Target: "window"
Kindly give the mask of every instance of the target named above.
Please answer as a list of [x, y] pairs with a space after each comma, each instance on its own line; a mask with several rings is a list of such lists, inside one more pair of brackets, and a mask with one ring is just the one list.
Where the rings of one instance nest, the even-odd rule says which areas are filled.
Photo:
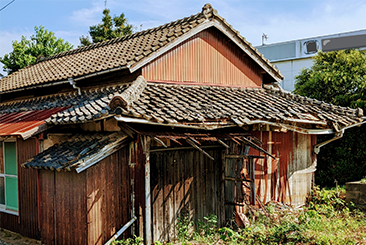
[[17, 166], [17, 159], [16, 142], [1, 142], [0, 145], [0, 210], [18, 211], [18, 187]]

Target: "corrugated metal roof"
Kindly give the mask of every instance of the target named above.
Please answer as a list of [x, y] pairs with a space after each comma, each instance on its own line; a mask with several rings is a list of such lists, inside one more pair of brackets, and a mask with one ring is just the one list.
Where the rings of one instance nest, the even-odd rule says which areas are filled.
[[23, 111], [11, 113], [2, 114], [0, 118], [0, 136], [18, 136], [16, 135], [22, 136], [23, 139], [27, 139], [36, 133], [38, 133], [44, 130], [48, 127], [45, 122], [45, 119], [49, 118], [50, 116], [64, 110], [68, 107], [60, 107], [58, 108], [49, 109], [45, 110]]

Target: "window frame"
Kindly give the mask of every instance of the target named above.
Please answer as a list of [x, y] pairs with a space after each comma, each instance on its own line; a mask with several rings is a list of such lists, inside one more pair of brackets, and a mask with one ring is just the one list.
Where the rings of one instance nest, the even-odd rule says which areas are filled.
[[[19, 176], [18, 161], [18, 153], [17, 140], [13, 138], [9, 138], [11, 139], [7, 139], [0, 141], [0, 143], [2, 146], [2, 159], [4, 167], [4, 173], [0, 173], [0, 177], [4, 178], [4, 188], [5, 204], [0, 204], [0, 212], [7, 213], [15, 215], [19, 215], [19, 188], [17, 191], [18, 210], [14, 210], [6, 208], [6, 177], [9, 177], [16, 178], [17, 183], [18, 181]], [[5, 159], [5, 143], [6, 143], [9, 142], [15, 143], [16, 167], [17, 172], [16, 175], [10, 174], [6, 174]]]

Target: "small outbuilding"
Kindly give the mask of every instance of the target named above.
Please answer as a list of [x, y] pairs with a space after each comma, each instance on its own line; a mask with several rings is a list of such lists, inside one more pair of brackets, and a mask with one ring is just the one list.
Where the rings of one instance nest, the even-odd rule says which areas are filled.
[[[316, 166], [316, 154], [323, 145], [341, 137], [346, 129], [363, 124], [365, 119], [361, 109], [343, 108], [283, 91], [279, 85], [284, 76], [220, 16], [209, 3], [199, 13], [158, 27], [52, 56], [20, 70], [0, 80], [0, 227], [40, 240], [45, 244], [105, 244], [128, 223], [121, 237], [136, 235], [144, 238], [145, 243], [150, 244], [156, 241], [168, 242], [176, 239], [177, 232], [175, 226], [179, 215], [189, 215], [190, 220], [197, 221], [211, 214], [216, 215], [220, 225], [228, 224], [247, 205], [260, 205], [269, 201], [278, 201], [296, 206], [303, 205], [314, 181]], [[333, 140], [318, 143], [316, 137], [320, 134], [335, 134]]]

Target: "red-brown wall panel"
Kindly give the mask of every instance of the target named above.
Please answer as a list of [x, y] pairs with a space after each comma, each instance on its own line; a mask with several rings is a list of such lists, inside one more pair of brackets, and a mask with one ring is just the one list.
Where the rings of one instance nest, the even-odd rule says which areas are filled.
[[142, 68], [142, 75], [148, 80], [162, 80], [166, 81], [193, 82], [211, 84], [248, 86], [253, 87], [260, 87], [262, 82], [261, 68], [231, 41], [217, 30], [212, 28], [204, 31], [194, 36], [166, 53]]
[[[35, 137], [26, 140], [18, 139], [17, 142], [18, 177], [18, 198], [19, 208], [18, 215], [19, 216], [0, 212], [0, 227], [22, 234], [22, 235], [36, 239], [40, 239], [40, 232], [38, 228], [38, 215], [37, 192], [37, 174], [36, 170], [22, 168], [20, 165], [37, 154], [37, 146]], [[2, 157], [2, 153], [1, 151], [0, 157]]]
[[[128, 148], [126, 147], [104, 159], [96, 165], [86, 170], [87, 172], [87, 209], [88, 231], [88, 244], [103, 244], [107, 241], [125, 224], [131, 219], [131, 212], [132, 208], [130, 198], [130, 182], [128, 160]], [[131, 234], [129, 230], [120, 237], [127, 237]]]

